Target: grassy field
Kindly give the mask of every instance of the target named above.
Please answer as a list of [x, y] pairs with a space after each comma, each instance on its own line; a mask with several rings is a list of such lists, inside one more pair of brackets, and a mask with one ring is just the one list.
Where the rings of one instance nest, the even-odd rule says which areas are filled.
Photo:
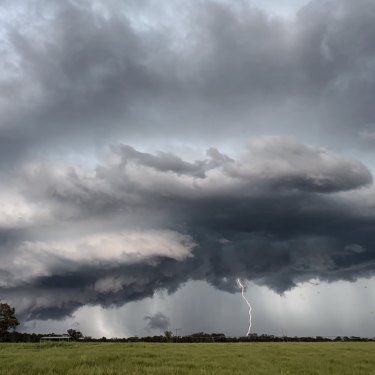
[[65, 343], [61, 344], [0, 344], [0, 374], [91, 374], [229, 374], [288, 374], [292, 375], [309, 374], [338, 374], [342, 375], [375, 374], [375, 343], [294, 343], [218, 344], [145, 344], [141, 343], [129, 344], [99, 343]]

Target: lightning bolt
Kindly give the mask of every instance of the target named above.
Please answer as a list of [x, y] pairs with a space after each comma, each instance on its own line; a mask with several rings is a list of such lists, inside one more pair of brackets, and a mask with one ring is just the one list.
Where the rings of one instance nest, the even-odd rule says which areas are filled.
[[237, 278], [237, 281], [236, 279], [239, 288], [241, 288], [241, 291], [242, 297], [245, 301], [249, 308], [249, 325], [248, 330], [246, 334], [246, 336], [250, 336], [249, 335], [251, 331], [252, 321], [252, 308], [250, 303], [246, 298], [244, 294], [244, 292], [245, 288], [240, 279], [241, 278]]

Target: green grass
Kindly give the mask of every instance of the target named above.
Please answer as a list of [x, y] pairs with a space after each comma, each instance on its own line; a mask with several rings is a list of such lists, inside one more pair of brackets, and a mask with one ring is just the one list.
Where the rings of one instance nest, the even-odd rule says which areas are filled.
[[0, 344], [0, 374], [20, 374], [24, 375], [33, 374], [134, 374], [233, 374], [274, 374], [285, 375], [332, 374], [348, 375], [363, 374], [375, 374], [375, 343], [275, 343], [191, 344], [95, 343], [65, 343], [61, 344]]

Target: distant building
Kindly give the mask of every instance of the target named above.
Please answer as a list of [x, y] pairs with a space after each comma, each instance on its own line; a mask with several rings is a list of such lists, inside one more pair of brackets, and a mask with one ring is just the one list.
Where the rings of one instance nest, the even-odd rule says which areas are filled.
[[41, 337], [40, 341], [41, 343], [50, 342], [69, 342], [71, 339], [69, 335], [62, 335], [60, 336], [45, 336]]

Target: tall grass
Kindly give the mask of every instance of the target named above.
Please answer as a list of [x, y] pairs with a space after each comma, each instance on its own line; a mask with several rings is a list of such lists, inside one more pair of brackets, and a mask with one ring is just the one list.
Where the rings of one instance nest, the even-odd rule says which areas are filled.
[[137, 343], [133, 344], [99, 343], [54, 343], [52, 344], [0, 344], [0, 374], [8, 375], [19, 374], [88, 374], [92, 375], [99, 374], [199, 374], [276, 374], [281, 375], [338, 374], [342, 375], [375, 374], [375, 343], [293, 343], [221, 344], [151, 344]]

